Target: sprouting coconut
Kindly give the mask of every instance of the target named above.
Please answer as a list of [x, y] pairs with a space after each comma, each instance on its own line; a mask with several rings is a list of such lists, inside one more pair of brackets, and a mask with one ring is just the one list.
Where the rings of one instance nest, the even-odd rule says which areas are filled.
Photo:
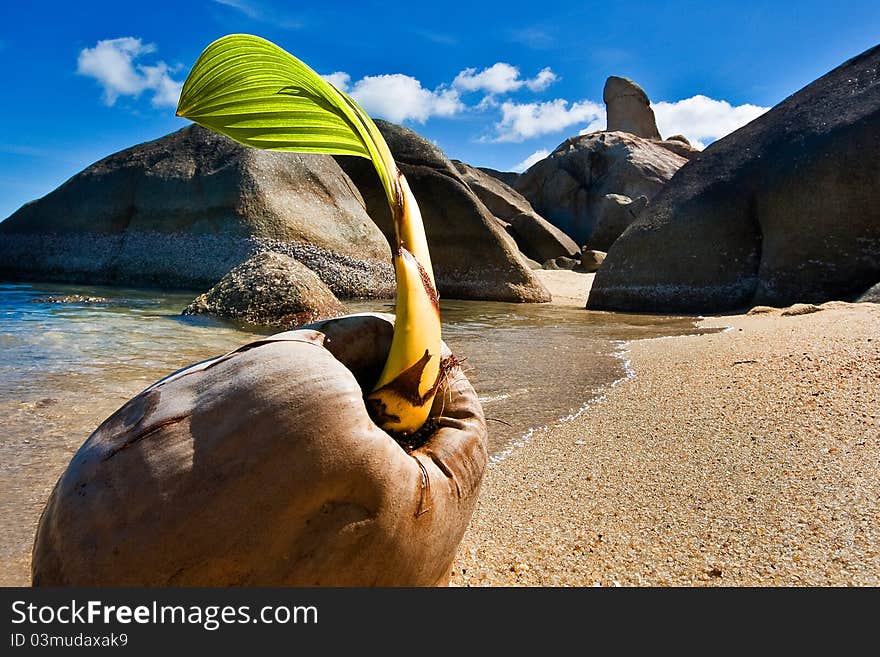
[[397, 283], [396, 317], [366, 314], [333, 319], [256, 341], [231, 353], [181, 370], [144, 390], [107, 419], [83, 444], [55, 486], [40, 520], [33, 551], [32, 576], [34, 585], [205, 585], [434, 585], [446, 583], [456, 550], [473, 511], [487, 458], [487, 433], [480, 403], [452, 354], [441, 341], [439, 303], [422, 221], [415, 199], [376, 126], [356, 102], [276, 45], [250, 35], [230, 35], [212, 43], [200, 56], [184, 85], [177, 113], [253, 148], [367, 156], [374, 163], [392, 210], [398, 239], [393, 253]]

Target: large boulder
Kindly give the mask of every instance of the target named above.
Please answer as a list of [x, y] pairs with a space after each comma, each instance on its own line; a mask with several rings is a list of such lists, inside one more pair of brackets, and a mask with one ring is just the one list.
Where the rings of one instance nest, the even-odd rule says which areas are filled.
[[664, 139], [660, 135], [649, 99], [643, 88], [628, 78], [612, 76], [606, 80], [603, 96], [606, 105], [607, 123], [607, 131], [618, 131], [625, 132], [654, 141], [658, 145], [686, 159], [691, 159], [702, 151], [693, 147], [685, 135], [677, 134]]
[[479, 169], [457, 160], [452, 160], [451, 162], [462, 179], [492, 214], [498, 218], [509, 222], [510, 218], [522, 213], [533, 213], [534, 210], [528, 200], [502, 180]]
[[[550, 295], [521, 257], [515, 243], [502, 226], [462, 179], [455, 167], [439, 148], [413, 131], [398, 125], [379, 120], [377, 124], [402, 172], [406, 177], [418, 202], [424, 221], [438, 289], [441, 297], [524, 302], [544, 302], [550, 300]], [[394, 229], [386, 198], [372, 164], [363, 158], [338, 156], [338, 161], [360, 190], [370, 215], [392, 244], [395, 240]]]
[[856, 302], [867, 302], [880, 304], [880, 281], [863, 292], [856, 298]]
[[539, 261], [560, 257], [577, 257], [581, 249], [570, 237], [535, 213], [529, 212], [518, 214], [510, 218], [507, 230], [513, 237], [520, 249], [528, 258]]
[[587, 273], [594, 273], [601, 267], [607, 254], [601, 251], [587, 249], [585, 248], [581, 254], [581, 258], [580, 271]]
[[644, 311], [715, 312], [758, 305], [787, 306], [797, 302], [818, 302], [852, 296], [880, 280], [880, 157], [880, 51], [879, 45], [848, 61], [735, 132], [718, 141], [684, 167], [612, 247], [594, 282], [588, 302], [589, 308]]
[[660, 139], [660, 134], [656, 125], [655, 117], [647, 95], [641, 87], [630, 79], [614, 76], [607, 77], [603, 93], [603, 99], [606, 106], [607, 118], [607, 130], [625, 132], [649, 139]]
[[517, 180], [521, 174], [517, 172], [500, 171], [487, 167], [475, 167], [484, 173], [504, 183], [512, 188], [515, 186]]
[[121, 151], [92, 165], [43, 198], [26, 205], [0, 224], [0, 277], [183, 288], [206, 288], [254, 253], [268, 249], [289, 254], [316, 272], [338, 296], [392, 296], [395, 286], [388, 243], [363, 208], [363, 200], [331, 156], [271, 152], [247, 148], [193, 124], [168, 136]]
[[643, 196], [651, 200], [687, 160], [654, 142], [625, 132], [598, 132], [567, 139], [546, 158], [536, 163], [516, 180], [516, 190], [526, 197], [538, 213], [578, 242], [600, 250], [606, 250], [618, 234], [603, 234], [601, 242], [593, 242], [595, 228], [601, 223], [606, 205], [604, 198], [607, 194], [618, 194], [632, 199]]
[[266, 251], [253, 256], [233, 269], [208, 291], [194, 299], [183, 312], [184, 315], [208, 314], [221, 317], [243, 320], [250, 323], [287, 329], [344, 314], [346, 309], [316, 274], [293, 258], [283, 254]]
[[658, 145], [686, 159], [692, 159], [702, 152], [698, 149], [692, 146], [687, 138], [681, 135], [675, 135], [663, 140], [652, 140]]
[[607, 194], [599, 200], [599, 210], [597, 224], [591, 237], [590, 244], [606, 247], [613, 243], [638, 216], [643, 209], [648, 205], [648, 200], [646, 196], [640, 196], [635, 199], [619, 194]]
[[529, 258], [538, 261], [542, 261], [562, 256], [574, 257], [578, 255], [580, 250], [577, 244], [568, 236], [536, 213], [527, 199], [499, 179], [462, 162], [452, 161], [464, 181], [491, 213], [505, 224], [507, 230], [513, 237], [521, 251]]

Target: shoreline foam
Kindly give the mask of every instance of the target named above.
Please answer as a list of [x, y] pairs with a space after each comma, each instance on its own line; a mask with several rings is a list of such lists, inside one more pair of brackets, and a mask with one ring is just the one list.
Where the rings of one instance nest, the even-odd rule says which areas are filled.
[[454, 568], [452, 585], [579, 586], [600, 585], [695, 586], [879, 585], [880, 576], [880, 385], [880, 304], [823, 304], [821, 312], [796, 316], [768, 315], [711, 317], [699, 322], [704, 328], [731, 328], [722, 332], [629, 342], [635, 376], [620, 382], [577, 419], [534, 433], [526, 444], [487, 472], [477, 509], [460, 548]]
[[[632, 368], [630, 360], [626, 358], [628, 351], [625, 347], [632, 341], [621, 340], [617, 346], [621, 347], [610, 354], [622, 363], [623, 375], [606, 384], [599, 387], [590, 398], [586, 400], [578, 410], [565, 416], [557, 418], [546, 424], [530, 428], [520, 436], [512, 439], [500, 450], [490, 454], [487, 468], [493, 468], [499, 465], [517, 449], [521, 448], [528, 444], [535, 433], [550, 430], [561, 427], [566, 423], [582, 416], [590, 407], [604, 399], [610, 390], [636, 375]], [[660, 339], [658, 338], [644, 338], [648, 339]]]

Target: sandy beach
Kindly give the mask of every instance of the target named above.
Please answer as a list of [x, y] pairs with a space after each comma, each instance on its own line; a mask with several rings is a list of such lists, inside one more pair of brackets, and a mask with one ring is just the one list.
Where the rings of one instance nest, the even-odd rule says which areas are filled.
[[[632, 342], [626, 355], [634, 375], [614, 386], [578, 418], [534, 433], [530, 441], [488, 471], [477, 508], [454, 565], [453, 586], [695, 586], [880, 585], [880, 305], [831, 302], [808, 314], [809, 308], [712, 318], [700, 322], [706, 328], [731, 327], [722, 332]], [[571, 286], [553, 301], [571, 303]], [[546, 272], [564, 278], [566, 273]]]
[[545, 287], [551, 292], [553, 305], [559, 305], [585, 307], [586, 301], [595, 276], [595, 273], [587, 274], [566, 270], [541, 270], [533, 271]]
[[[610, 386], [575, 419], [535, 431], [528, 442], [488, 468], [477, 507], [454, 563], [453, 586], [723, 586], [880, 585], [880, 305], [832, 302], [819, 306], [802, 306], [702, 319], [705, 334], [637, 340], [625, 345], [629, 376]], [[542, 270], [536, 273], [553, 294], [554, 305], [583, 307], [594, 275]], [[0, 579], [8, 585], [28, 585], [29, 551], [22, 551], [1, 564]], [[85, 424], [94, 425], [120, 402], [111, 397], [100, 410], [84, 404], [79, 412], [94, 414]], [[41, 501], [64, 464], [52, 460], [48, 480], [30, 492]], [[58, 432], [60, 448], [74, 450], [81, 436]], [[597, 366], [576, 350], [583, 373]]]

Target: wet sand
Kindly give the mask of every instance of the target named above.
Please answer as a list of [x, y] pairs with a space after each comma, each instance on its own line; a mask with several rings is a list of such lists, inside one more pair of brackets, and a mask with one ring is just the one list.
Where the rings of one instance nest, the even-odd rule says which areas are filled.
[[636, 375], [614, 386], [581, 417], [535, 434], [528, 443], [488, 471], [475, 515], [459, 550], [452, 583], [461, 586], [719, 585], [723, 586], [880, 585], [880, 305], [832, 302], [809, 314], [773, 312], [705, 319], [703, 327], [733, 327], [721, 333], [630, 342], [628, 358]]
[[[453, 576], [453, 585], [873, 585], [880, 585], [880, 305], [831, 303], [810, 314], [811, 307], [703, 320], [707, 334], [632, 341], [627, 356], [636, 375], [612, 387], [576, 419], [539, 431], [488, 471], [476, 513], [460, 549]], [[65, 405], [37, 396], [18, 411], [48, 420], [48, 436], [64, 437], [58, 448], [74, 449], [83, 438], [63, 429], [72, 409], [87, 418], [90, 427], [110, 411], [88, 404]], [[44, 483], [30, 491], [24, 501], [37, 511], [68, 457], [56, 461], [23, 430], [9, 446], [27, 456], [21, 467], [46, 471]], [[592, 276], [562, 270], [537, 272], [552, 292], [554, 305], [583, 306]], [[30, 526], [26, 526], [26, 546], [3, 559], [0, 581], [15, 585], [27, 584]], [[9, 489], [0, 498], [12, 505], [21, 505], [23, 498]], [[723, 333], [707, 333], [725, 325], [734, 329]]]
[[[12, 284], [0, 287], [0, 524], [5, 528], [0, 545], [0, 585], [23, 585], [29, 583], [30, 553], [39, 515], [53, 486], [79, 446], [101, 422], [134, 395], [159, 378], [189, 364], [231, 350], [261, 335], [205, 317], [181, 317], [177, 313], [192, 300], [192, 295], [159, 294], [155, 291], [69, 286]], [[621, 361], [613, 355], [624, 339], [693, 333], [693, 322], [686, 318], [589, 313], [577, 306], [443, 300], [444, 338], [463, 360], [493, 427], [489, 448], [496, 458], [535, 426], [542, 426], [577, 412], [601, 389], [624, 374]], [[106, 299], [101, 303], [48, 304], [39, 299], [60, 294]], [[352, 312], [394, 309], [388, 302], [349, 301]], [[547, 272], [562, 277], [585, 294], [585, 275], [569, 272]]]

